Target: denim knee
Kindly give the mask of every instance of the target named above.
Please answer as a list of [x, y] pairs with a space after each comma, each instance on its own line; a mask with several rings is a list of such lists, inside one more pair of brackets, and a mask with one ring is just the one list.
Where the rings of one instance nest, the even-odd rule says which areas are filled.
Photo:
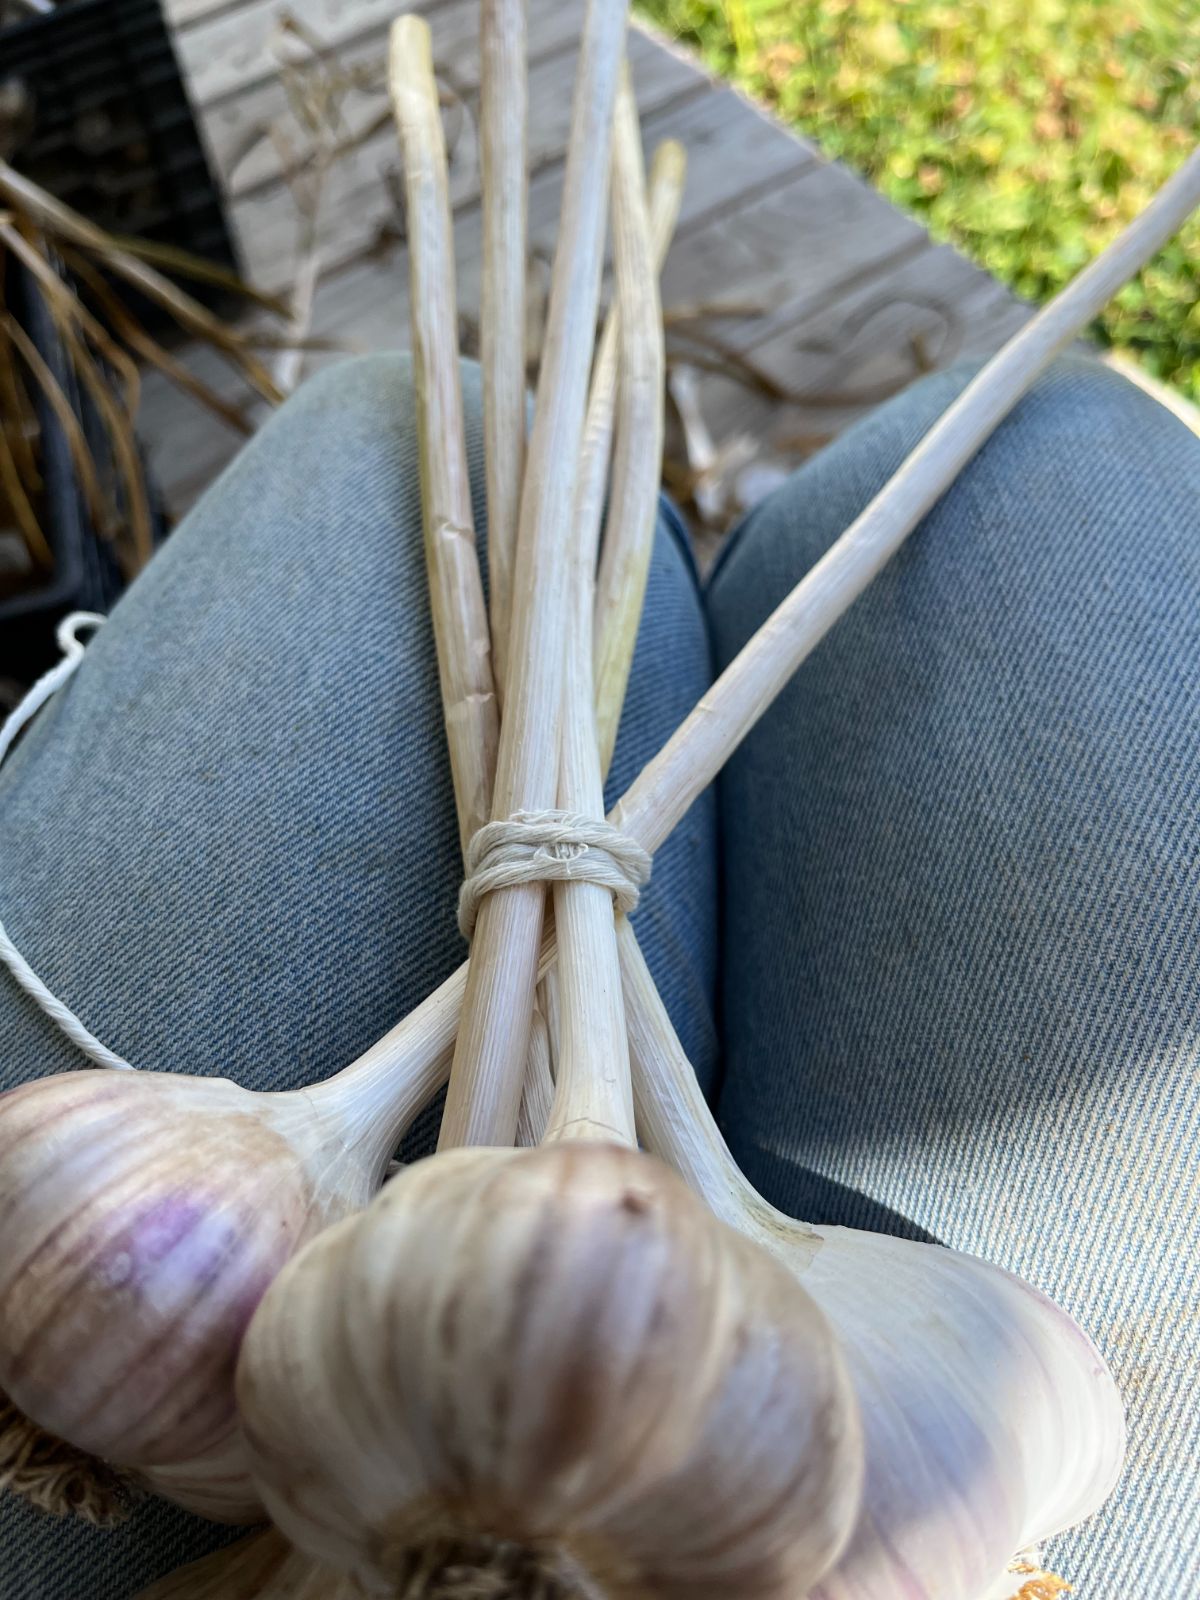
[[[719, 1108], [733, 1150], [774, 1201], [811, 1220], [916, 1231], [995, 1260], [1037, 1283], [1079, 1317], [1113, 1367], [1130, 1411], [1130, 1469], [1106, 1513], [1050, 1550], [1050, 1560], [1089, 1593], [1144, 1592], [1153, 1600], [1188, 1591], [1199, 1533], [1200, 1416], [1187, 1406], [1198, 1352], [1184, 1324], [1200, 1242], [1189, 1192], [1200, 1128], [1196, 995], [1200, 992], [1200, 442], [1177, 418], [1119, 376], [1073, 357], [1046, 373], [809, 660], [727, 768], [722, 784], [725, 1083]], [[962, 370], [922, 382], [830, 448], [750, 518], [708, 596], [720, 666], [855, 517], [968, 379]]]

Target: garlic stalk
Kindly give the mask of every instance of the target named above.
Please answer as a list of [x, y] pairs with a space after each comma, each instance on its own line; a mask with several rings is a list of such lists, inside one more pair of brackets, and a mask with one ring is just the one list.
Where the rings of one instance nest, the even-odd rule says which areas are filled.
[[489, 610], [493, 666], [497, 693], [503, 697], [517, 530], [525, 451], [526, 405], [525, 357], [528, 183], [528, 122], [527, 23], [525, 0], [481, 0], [479, 131], [483, 249], [480, 324], [488, 536]]
[[[566, 616], [567, 551], [562, 533], [572, 520], [586, 407], [589, 360], [598, 304], [612, 116], [626, 23], [627, 0], [589, 0], [584, 17], [545, 339], [521, 498], [514, 589], [493, 811], [497, 820], [553, 807], [558, 795], [559, 725]], [[480, 907], [469, 960], [466, 993], [439, 1144], [511, 1144], [517, 1128], [546, 900], [543, 884], [519, 883], [488, 895]]]
[[937, 1246], [837, 1227], [812, 1228], [780, 1213], [757, 1194], [739, 1171], [713, 1120], [628, 925], [619, 933], [640, 1131], [648, 1147], [666, 1160], [722, 1219], [787, 1265], [828, 1317], [844, 1350], [863, 1417], [867, 1469], [861, 1513], [850, 1543], [834, 1569], [811, 1593], [808, 1600], [976, 1600], [1001, 1591], [1014, 1553], [1076, 1523], [1102, 1505], [1119, 1475], [1125, 1446], [1122, 1407], [1115, 1385], [1095, 1347], [1069, 1316], [1031, 1286], [985, 1262]]
[[[559, 947], [558, 978], [560, 1002], [559, 1074], [546, 1138], [600, 1137], [636, 1146], [631, 1082], [612, 894], [599, 884], [567, 881], [554, 884], [553, 903]], [[613, 516], [645, 524], [654, 515], [661, 464], [662, 410], [662, 327], [646, 197], [638, 119], [627, 63], [623, 63], [616, 99], [612, 140], [612, 208], [618, 292], [623, 420], [637, 426], [634, 439], [624, 427], [621, 436], [625, 458], [615, 476]], [[593, 673], [593, 627], [599, 519], [589, 467], [601, 454], [585, 429], [582, 469], [577, 477], [574, 531], [568, 568], [558, 801], [564, 811], [602, 820], [604, 804]]]

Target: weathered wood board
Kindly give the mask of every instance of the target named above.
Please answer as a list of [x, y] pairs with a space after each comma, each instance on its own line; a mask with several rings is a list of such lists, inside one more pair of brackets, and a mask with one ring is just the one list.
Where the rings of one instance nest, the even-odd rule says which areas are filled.
[[[762, 393], [714, 372], [703, 376], [700, 402], [715, 435], [829, 438], [920, 369], [994, 348], [1026, 313], [987, 276], [929, 238], [870, 189], [656, 37], [634, 28], [629, 49], [648, 153], [664, 137], [679, 138], [689, 150], [689, 178], [678, 230], [664, 273], [664, 308], [734, 302], [755, 312], [716, 322], [721, 346], [768, 380]], [[396, 0], [290, 0], [287, 8], [356, 79], [342, 106], [348, 149], [331, 176], [318, 230], [324, 274], [314, 311], [314, 333], [371, 351], [406, 346], [408, 307], [398, 151], [388, 117], [382, 69]], [[299, 227], [287, 173], [288, 149], [265, 135], [288, 110], [279, 62], [298, 48], [279, 31], [280, 0], [165, 0], [180, 56], [229, 208], [246, 272], [263, 287], [285, 292], [294, 280]], [[461, 312], [471, 320], [479, 302], [478, 0], [412, 0], [429, 19], [446, 108]], [[582, 0], [530, 0], [530, 250], [548, 260], [554, 247]], [[185, 508], [238, 447], [238, 436], [152, 375], [146, 381], [142, 432], [173, 511]], [[238, 390], [211, 350], [189, 349], [187, 362], [225, 395]], [[313, 355], [314, 367], [341, 356]]]

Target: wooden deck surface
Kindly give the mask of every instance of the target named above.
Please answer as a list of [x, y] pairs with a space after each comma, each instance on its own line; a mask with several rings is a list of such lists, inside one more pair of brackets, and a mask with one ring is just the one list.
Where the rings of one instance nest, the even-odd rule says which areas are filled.
[[[670, 135], [688, 148], [689, 176], [679, 227], [663, 276], [664, 310], [735, 301], [754, 312], [707, 325], [722, 347], [765, 381], [757, 387], [705, 369], [698, 383], [703, 417], [718, 441], [738, 432], [790, 448], [830, 437], [921, 370], [995, 348], [1025, 314], [998, 284], [947, 247], [935, 247], [919, 225], [657, 37], [634, 29], [629, 48], [647, 150]], [[286, 9], [358, 80], [343, 104], [349, 150], [333, 170], [319, 219], [323, 273], [312, 331], [370, 350], [406, 345], [408, 317], [399, 160], [382, 81], [388, 28], [398, 0], [291, 0]], [[225, 193], [245, 272], [259, 285], [284, 292], [294, 284], [299, 230], [296, 203], [283, 171], [288, 149], [302, 149], [280, 75], [280, 0], [164, 0], [182, 65]], [[461, 311], [468, 323], [479, 303], [479, 168], [474, 116], [479, 77], [478, 0], [416, 0], [432, 27], [437, 68], [445, 88]], [[582, 0], [530, 0], [530, 250], [549, 260], [556, 229]], [[237, 448], [237, 435], [153, 376], [147, 380], [141, 430], [172, 510], [183, 510]], [[234, 391], [212, 351], [188, 350], [187, 361], [220, 389]], [[274, 124], [291, 130], [283, 146], [266, 132]]]

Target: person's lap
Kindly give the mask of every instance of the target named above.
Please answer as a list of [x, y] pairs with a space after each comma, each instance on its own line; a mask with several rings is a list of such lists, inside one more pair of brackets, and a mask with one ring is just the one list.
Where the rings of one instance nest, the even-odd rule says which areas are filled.
[[[717, 808], [709, 795], [659, 854], [638, 923], [653, 968], [706, 1088], [717, 1089], [714, 1003], [722, 1016], [721, 1114], [738, 1156], [771, 1198], [814, 1219], [924, 1232], [1020, 1269], [1082, 1315], [1136, 1399], [1132, 1467], [1116, 1511], [1055, 1554], [1097, 1596], [1136, 1569], [1145, 1600], [1176, 1593], [1190, 1550], [1181, 1479], [1166, 1464], [1185, 1455], [1183, 1379], [1196, 1353], [1182, 1218], [1163, 1178], [1195, 1157], [1193, 827], [1196, 570], [1186, 538], [1200, 476], [1200, 445], [1136, 391], [1091, 371], [1044, 384], [798, 677], [722, 780], [721, 994], [717, 993]], [[420, 999], [462, 956], [452, 917], [458, 864], [424, 589], [412, 423], [401, 364], [375, 358], [310, 383], [197, 508], [98, 636], [75, 683], [43, 714], [0, 777], [0, 915], [35, 967], [102, 1038], [140, 1065], [227, 1075], [260, 1089], [305, 1081], [343, 1064]], [[721, 665], [887, 475], [962, 379], [922, 384], [817, 459], [738, 533], [706, 597]], [[158, 1507], [116, 1535], [53, 1531], [8, 1506], [0, 1510], [0, 1572], [14, 1597], [118, 1599], [214, 1540], [200, 1524]], [[618, 793], [702, 693], [711, 670], [704, 612], [679, 542], [662, 526], [610, 792]], [[0, 1086], [83, 1063], [0, 973]], [[478, 387], [467, 380], [475, 484], [479, 483]]]

